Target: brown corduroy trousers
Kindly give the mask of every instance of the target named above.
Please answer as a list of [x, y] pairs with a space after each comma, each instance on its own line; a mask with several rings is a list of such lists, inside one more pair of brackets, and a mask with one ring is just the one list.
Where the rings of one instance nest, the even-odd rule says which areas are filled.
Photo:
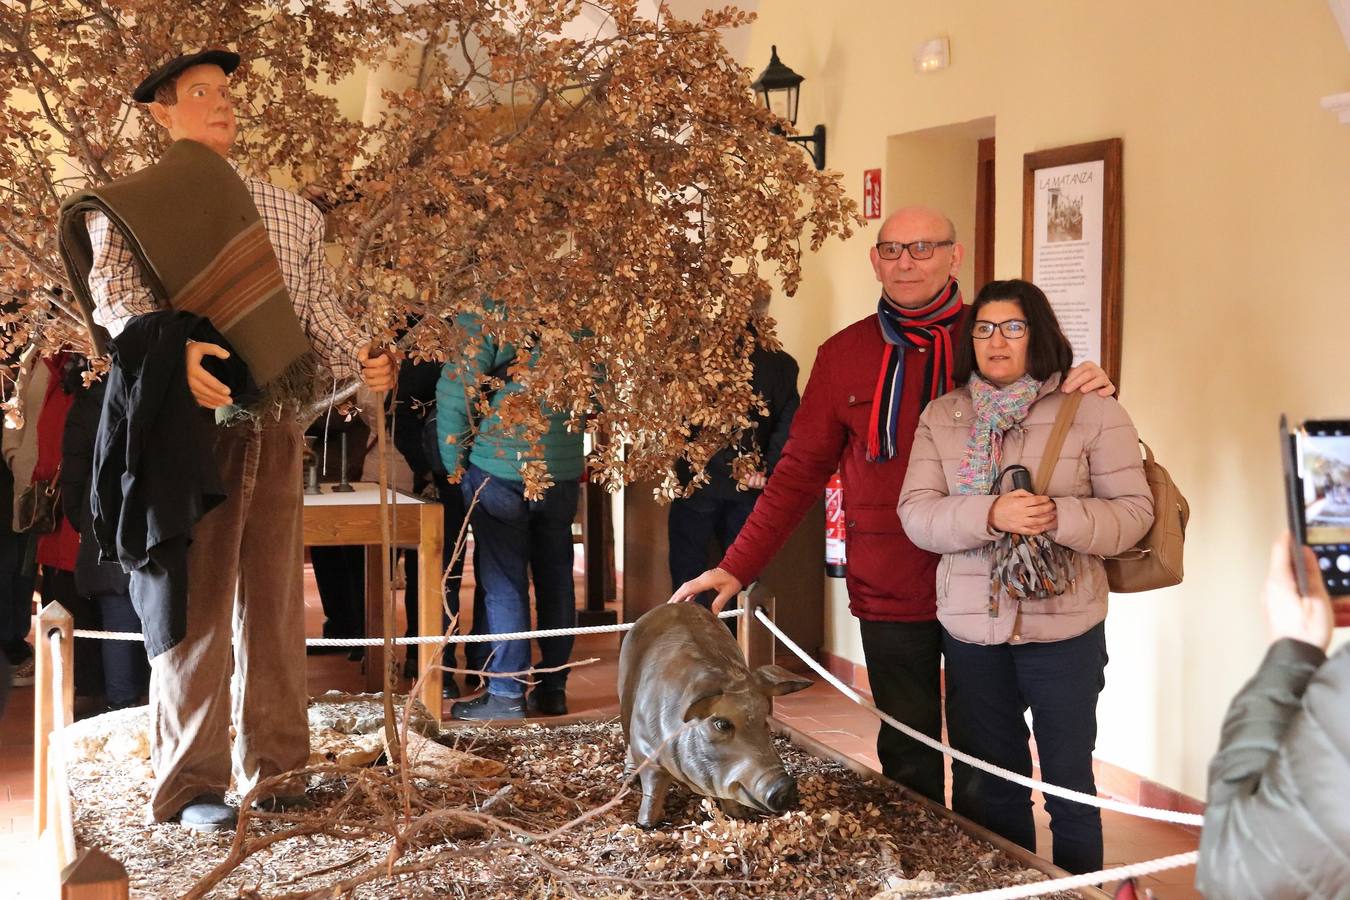
[[[151, 761], [155, 779], [149, 810], [154, 821], [168, 821], [199, 793], [223, 793], [229, 786], [232, 760], [237, 790], [242, 795], [262, 779], [306, 765], [308, 757], [306, 662], [304, 642], [301, 431], [293, 422], [270, 420], [217, 428], [216, 459], [228, 498], [199, 521], [188, 556], [187, 630], [182, 642], [152, 660], [151, 697]], [[230, 724], [236, 733], [231, 757]]]

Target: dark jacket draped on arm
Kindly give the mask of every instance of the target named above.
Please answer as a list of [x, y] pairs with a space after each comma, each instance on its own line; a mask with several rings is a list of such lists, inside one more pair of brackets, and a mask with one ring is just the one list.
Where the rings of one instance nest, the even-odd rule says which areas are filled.
[[[132, 600], [141, 619], [148, 655], [154, 657], [182, 640], [186, 622], [186, 556], [193, 526], [202, 516], [225, 499], [214, 454], [216, 428], [211, 412], [198, 406], [186, 383], [184, 346], [191, 339], [229, 346], [208, 320], [192, 313], [165, 311], [134, 317], [111, 346], [112, 362], [94, 450], [91, 499], [95, 533], [103, 558], [117, 560], [131, 576]], [[232, 352], [228, 360], [207, 359], [204, 365], [238, 397], [257, 392], [239, 355]]]

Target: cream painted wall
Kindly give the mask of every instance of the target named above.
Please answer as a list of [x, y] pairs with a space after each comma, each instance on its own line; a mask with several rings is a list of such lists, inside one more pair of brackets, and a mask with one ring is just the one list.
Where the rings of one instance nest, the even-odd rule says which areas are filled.
[[965, 247], [965, 255], [957, 277], [968, 294], [974, 282], [974, 232], [976, 209], [976, 179], [978, 163], [978, 140], [994, 135], [994, 122], [991, 117], [972, 122], [892, 136], [888, 139], [883, 184], [884, 210], [891, 210], [907, 204], [921, 204], [944, 210], [955, 226], [958, 238]]
[[[1114, 136], [1124, 138], [1125, 236], [1123, 402], [1192, 502], [1186, 584], [1166, 591], [1114, 598], [1108, 627], [1111, 661], [1100, 711], [1099, 756], [1198, 797], [1205, 793], [1205, 772], [1229, 698], [1256, 666], [1266, 644], [1257, 595], [1269, 546], [1281, 526], [1282, 510], [1274, 425], [1279, 412], [1350, 416], [1350, 376], [1345, 343], [1345, 287], [1350, 275], [1350, 130], [1317, 106], [1320, 96], [1346, 89], [1347, 48], [1323, 0], [1207, 0], [1180, 4], [1155, 0], [1110, 5], [1064, 0], [1028, 0], [1015, 4], [873, 0], [827, 5], [798, 0], [761, 3], [746, 59], [766, 59], [772, 42], [785, 62], [805, 76], [799, 126], [828, 125], [830, 163], [857, 197], [863, 168], [882, 166], [887, 198], [893, 197], [888, 142], [892, 136], [993, 115], [998, 123], [996, 278], [1020, 275], [1021, 167], [1025, 152]], [[846, 243], [834, 242], [806, 261], [802, 290], [774, 305], [788, 347], [807, 367], [821, 339], [872, 310], [876, 290], [865, 251], [876, 235], [874, 222]], [[841, 583], [828, 578], [827, 650], [862, 661]], [[914, 45], [939, 34], [951, 38], [952, 66], [936, 74], [918, 75], [909, 62]]]

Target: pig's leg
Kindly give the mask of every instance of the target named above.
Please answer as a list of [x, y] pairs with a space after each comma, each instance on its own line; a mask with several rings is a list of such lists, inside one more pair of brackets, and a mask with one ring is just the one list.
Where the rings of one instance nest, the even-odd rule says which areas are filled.
[[671, 777], [664, 769], [657, 765], [649, 765], [639, 773], [643, 794], [638, 816], [638, 825], [644, 828], [652, 828], [657, 826], [661, 820], [667, 791], [672, 781]]

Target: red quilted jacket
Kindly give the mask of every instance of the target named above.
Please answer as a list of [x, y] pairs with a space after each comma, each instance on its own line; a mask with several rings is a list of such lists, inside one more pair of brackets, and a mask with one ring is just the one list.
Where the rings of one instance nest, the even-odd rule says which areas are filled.
[[926, 352], [907, 349], [895, 458], [881, 463], [866, 461], [867, 428], [885, 346], [875, 314], [844, 328], [821, 345], [779, 463], [745, 525], [719, 565], [745, 584], [752, 583], [781, 547], [804, 514], [821, 495], [827, 480], [838, 469], [842, 476], [847, 532], [847, 584], [852, 615], [868, 621], [921, 621], [936, 619], [936, 572], [939, 556], [917, 548], [904, 533], [896, 509], [919, 417]]

